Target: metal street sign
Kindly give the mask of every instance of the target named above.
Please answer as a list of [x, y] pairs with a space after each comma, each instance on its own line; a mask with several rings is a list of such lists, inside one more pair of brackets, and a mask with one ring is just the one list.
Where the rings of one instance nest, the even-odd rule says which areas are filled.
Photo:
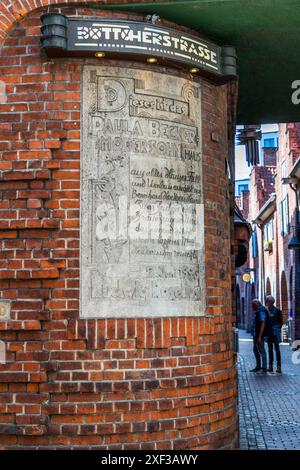
[[129, 21], [95, 20], [74, 20], [70, 19], [68, 22], [68, 50], [85, 50], [89, 49], [116, 52], [129, 52], [135, 54], [152, 55], [160, 57], [164, 57], [204, 68], [215, 73], [221, 74], [221, 48], [214, 44], [178, 31], [156, 26], [151, 24]]
[[250, 274], [247, 274], [247, 273], [243, 275], [243, 281], [247, 283], [250, 282], [251, 278]]
[[93, 55], [100, 51], [113, 55], [133, 55], [137, 57], [156, 57], [168, 61], [179, 62], [188, 66], [197, 68], [219, 77], [230, 76], [236, 76], [236, 62], [235, 49], [229, 46], [221, 47], [214, 43], [181, 31], [150, 23], [115, 19], [102, 19], [68, 18], [60, 14], [46, 14], [41, 17], [43, 25], [41, 29], [43, 34], [42, 39], [42, 44], [48, 55]]

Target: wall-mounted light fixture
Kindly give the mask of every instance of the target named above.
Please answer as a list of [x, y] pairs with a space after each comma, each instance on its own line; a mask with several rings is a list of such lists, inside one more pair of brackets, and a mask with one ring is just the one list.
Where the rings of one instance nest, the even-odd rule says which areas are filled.
[[100, 51], [99, 51], [95, 53], [95, 57], [100, 58], [104, 58], [106, 54], [104, 53], [106, 52]]
[[157, 63], [158, 61], [159, 60], [155, 57], [148, 57], [147, 60], [148, 63], [153, 64]]

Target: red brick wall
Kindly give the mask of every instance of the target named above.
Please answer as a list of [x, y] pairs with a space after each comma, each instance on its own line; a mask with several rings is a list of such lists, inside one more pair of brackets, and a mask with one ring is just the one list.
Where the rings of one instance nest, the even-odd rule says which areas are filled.
[[270, 167], [271, 166], [276, 166], [277, 150], [277, 148], [264, 148], [263, 151], [263, 162], [264, 166]]
[[[228, 86], [216, 87], [203, 80], [203, 137], [207, 304], [206, 317], [198, 318], [84, 320], [79, 318], [80, 99], [81, 67], [83, 63], [99, 63], [94, 59], [49, 59], [40, 52], [40, 10], [30, 14], [11, 29], [1, 50], [0, 72], [6, 85], [7, 102], [0, 105], [1, 116], [0, 129], [0, 276], [1, 298], [11, 300], [11, 321], [0, 323], [0, 339], [6, 343], [8, 364], [0, 365], [0, 446], [7, 448], [58, 448], [63, 447], [108, 449], [169, 449], [232, 448], [237, 446], [237, 399], [235, 357], [232, 350], [232, 328], [230, 234], [230, 203], [224, 157], [228, 155], [227, 96]], [[106, 12], [67, 8], [62, 10], [64, 14], [102, 15]], [[211, 132], [218, 133], [218, 142], [211, 140]]]

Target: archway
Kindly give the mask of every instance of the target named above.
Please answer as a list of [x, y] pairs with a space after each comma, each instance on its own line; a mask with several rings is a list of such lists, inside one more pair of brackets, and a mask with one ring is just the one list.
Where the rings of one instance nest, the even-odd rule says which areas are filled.
[[241, 302], [240, 289], [238, 284], [236, 287], [236, 310], [237, 324], [238, 328], [241, 328], [242, 319], [241, 316]]
[[[279, 281], [278, 284], [276, 287], [276, 305], [280, 306], [281, 304], [281, 295]], [[279, 279], [279, 274], [278, 277]]]
[[[293, 299], [294, 301], [293, 294], [293, 268], [292, 266], [290, 270], [289, 283], [289, 299], [290, 303], [289, 308], [289, 313], [293, 314]], [[290, 316], [292, 316], [291, 314]]]
[[271, 285], [270, 280], [271, 279], [267, 278], [266, 283], [266, 296], [269, 295], [271, 295]]
[[285, 324], [288, 320], [288, 310], [289, 312], [288, 305], [288, 293], [286, 275], [284, 271], [283, 271], [281, 275], [281, 308], [283, 316], [283, 320]]
[[255, 284], [252, 284], [251, 291], [251, 300], [252, 300], [256, 297], [256, 293]]
[[249, 285], [249, 295], [247, 303], [247, 309], [245, 313], [245, 328], [248, 333], [250, 333], [251, 332], [253, 316], [252, 307], [252, 300], [256, 298], [256, 290], [254, 282], [253, 284]]

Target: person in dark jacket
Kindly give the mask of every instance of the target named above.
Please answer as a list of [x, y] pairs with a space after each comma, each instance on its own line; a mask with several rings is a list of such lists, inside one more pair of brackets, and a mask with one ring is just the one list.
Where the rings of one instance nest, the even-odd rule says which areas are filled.
[[276, 372], [281, 374], [281, 359], [280, 346], [279, 346], [281, 339], [281, 330], [283, 323], [282, 311], [275, 306], [275, 299], [270, 294], [266, 298], [266, 306], [268, 310], [269, 314], [272, 331], [272, 334], [268, 338], [269, 363], [269, 367], [268, 371], [273, 372], [273, 365], [274, 357], [273, 348], [275, 348], [276, 355], [277, 367]]
[[253, 372], [258, 372], [267, 373], [267, 360], [265, 348], [264, 343], [264, 338], [266, 335], [266, 324], [268, 312], [258, 299], [254, 299], [252, 302], [252, 307], [255, 314], [252, 328], [253, 344], [253, 351], [255, 356], [256, 362], [256, 367], [250, 371]]

